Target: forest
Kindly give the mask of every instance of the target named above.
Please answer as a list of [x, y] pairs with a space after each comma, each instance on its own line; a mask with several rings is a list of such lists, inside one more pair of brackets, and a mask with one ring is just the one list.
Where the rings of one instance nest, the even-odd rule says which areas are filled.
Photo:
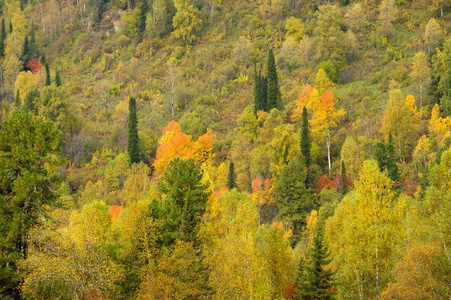
[[451, 2], [446, 0], [0, 0], [0, 299], [12, 299], [451, 299]]

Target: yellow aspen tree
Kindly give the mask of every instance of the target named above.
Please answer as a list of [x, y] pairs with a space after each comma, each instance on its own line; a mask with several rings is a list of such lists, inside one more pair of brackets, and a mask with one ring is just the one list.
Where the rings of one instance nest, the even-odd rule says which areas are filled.
[[392, 134], [394, 144], [397, 150], [400, 154], [403, 161], [411, 157], [412, 152], [418, 139], [419, 125], [420, 120], [414, 98], [411, 94], [404, 100], [400, 89], [390, 90], [389, 97], [389, 101], [385, 110], [383, 119], [381, 132], [387, 137]]

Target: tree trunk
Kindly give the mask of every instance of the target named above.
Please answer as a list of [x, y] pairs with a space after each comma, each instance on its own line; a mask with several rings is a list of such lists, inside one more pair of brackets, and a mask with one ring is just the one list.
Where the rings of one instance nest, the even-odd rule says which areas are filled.
[[328, 134], [327, 139], [327, 143], [328, 159], [329, 175], [330, 177], [331, 175], [331, 162], [330, 145], [330, 140], [329, 131]]

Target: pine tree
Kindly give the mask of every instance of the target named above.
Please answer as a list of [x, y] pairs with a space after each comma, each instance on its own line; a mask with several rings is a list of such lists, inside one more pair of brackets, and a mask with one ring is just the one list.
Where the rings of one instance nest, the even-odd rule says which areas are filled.
[[22, 67], [24, 71], [28, 71], [30, 70], [27, 66], [28, 61], [32, 59], [29, 41], [29, 39], [27, 35], [24, 40], [22, 51], [21, 59], [22, 63]]
[[237, 187], [236, 184], [236, 176], [234, 168], [234, 163], [231, 161], [229, 165], [229, 169], [228, 178], [227, 186], [229, 189], [230, 190]]
[[2, 24], [0, 36], [0, 56], [2, 59], [5, 55], [5, 44], [4, 44], [6, 37], [7, 33], [6, 32], [5, 24], [5, 20], [3, 17], [2, 22]]
[[309, 128], [308, 117], [308, 113], [306, 107], [305, 108], [304, 106], [302, 115], [301, 140], [301, 151], [304, 158], [305, 164], [308, 168], [310, 166], [311, 162], [311, 138]]
[[280, 92], [278, 84], [278, 78], [274, 55], [272, 50], [270, 48], [268, 57], [267, 76], [267, 112], [274, 108], [278, 108], [279, 106]]
[[138, 30], [140, 35], [140, 39], [142, 39], [143, 36], [146, 29], [146, 22], [147, 18], [146, 15], [149, 9], [148, 3], [147, 0], [144, 0], [140, 8], [140, 15], [138, 21]]
[[55, 76], [55, 83], [57, 87], [60, 87], [61, 85], [61, 80], [60, 75], [58, 70], [57, 69]]
[[46, 79], [45, 86], [50, 86], [51, 84], [51, 80], [49, 67], [47, 62], [45, 63]]
[[11, 21], [10, 20], [9, 31], [11, 34], [13, 30], [13, 26]]
[[162, 242], [162, 246], [171, 246], [176, 239], [188, 242], [193, 242], [197, 247], [197, 235], [199, 224], [205, 211], [208, 197], [208, 185], [202, 183], [203, 172], [200, 165], [196, 163], [193, 159], [188, 159], [184, 160], [177, 157], [170, 162], [159, 184], [159, 190], [167, 196], [162, 203], [155, 201], [151, 208], [154, 218], [161, 220]]
[[342, 159], [341, 174], [341, 193], [343, 197], [348, 191], [347, 182], [346, 173], [345, 164], [343, 160]]
[[138, 125], [136, 110], [136, 101], [134, 97], [130, 97], [129, 102], [129, 108], [128, 131], [128, 151], [130, 158], [130, 163], [140, 163], [139, 143], [137, 124]]
[[266, 111], [267, 111], [266, 87], [266, 79], [261, 73], [261, 69], [260, 69], [257, 74], [257, 71], [255, 67], [255, 71], [254, 79], [255, 77], [254, 94], [254, 107], [256, 115], [259, 110]]
[[310, 257], [311, 261], [309, 266], [305, 267], [303, 274], [303, 279], [300, 283], [300, 288], [298, 293], [301, 297], [301, 299], [311, 300], [324, 299], [333, 299], [334, 286], [332, 280], [335, 273], [330, 270], [326, 270], [324, 267], [328, 265], [332, 260], [330, 257], [330, 253], [327, 246], [324, 241], [324, 230], [323, 225], [319, 223], [314, 235], [312, 248], [310, 250]]
[[400, 179], [396, 162], [399, 156], [396, 154], [391, 133], [390, 132], [389, 138], [387, 143], [379, 142], [374, 145], [374, 152], [379, 168], [381, 172], [385, 170], [387, 171], [387, 174], [390, 179], [396, 182]]

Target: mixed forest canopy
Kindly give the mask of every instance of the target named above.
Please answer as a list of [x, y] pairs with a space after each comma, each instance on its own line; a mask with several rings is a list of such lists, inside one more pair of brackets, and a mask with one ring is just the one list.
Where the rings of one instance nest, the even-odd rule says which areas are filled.
[[451, 24], [451, 1], [440, 0], [41, 0], [0, 0], [0, 299], [451, 299]]

